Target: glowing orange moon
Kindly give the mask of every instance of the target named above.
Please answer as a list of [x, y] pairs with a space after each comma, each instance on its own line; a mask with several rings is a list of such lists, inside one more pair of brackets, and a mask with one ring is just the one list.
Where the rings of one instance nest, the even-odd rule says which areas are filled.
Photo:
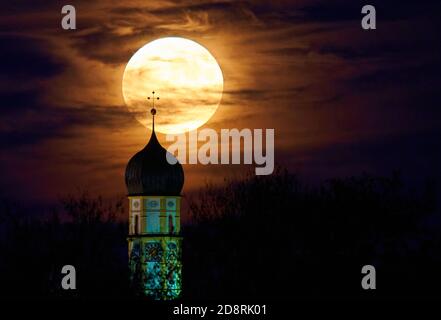
[[153, 41], [143, 46], [131, 57], [124, 71], [122, 86], [124, 100], [130, 112], [134, 113], [137, 120], [145, 126], [151, 128], [151, 119], [150, 114], [151, 100], [146, 100], [153, 90], [160, 96], [160, 100], [155, 102], [155, 106], [158, 112], [155, 118], [155, 130], [164, 133], [180, 133], [196, 129], [204, 124], [210, 119], [217, 109], [221, 100], [223, 91], [223, 75], [220, 67], [216, 60], [208, 50], [194, 41], [177, 37], [168, 37]]

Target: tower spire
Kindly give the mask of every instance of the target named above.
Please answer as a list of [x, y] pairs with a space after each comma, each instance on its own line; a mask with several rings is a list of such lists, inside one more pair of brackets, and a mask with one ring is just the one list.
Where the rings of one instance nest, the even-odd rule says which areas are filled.
[[130, 288], [134, 294], [139, 294], [157, 300], [170, 300], [180, 298], [182, 290], [182, 261], [181, 257], [182, 247], [182, 238], [180, 230], [181, 202], [181, 193], [184, 182], [184, 174], [182, 166], [178, 161], [172, 165], [170, 161], [172, 155], [159, 143], [154, 130], [154, 120], [156, 113], [155, 100], [159, 100], [154, 91], [148, 100], [153, 100], [151, 107], [152, 123], [152, 132], [149, 140], [145, 147], [134, 155], [127, 164], [125, 175], [125, 180], [128, 192], [129, 204], [128, 262], [130, 279]]
[[[148, 97], [148, 100], [152, 99], [152, 108], [150, 112], [152, 116], [152, 130], [154, 134], [154, 127], [155, 121], [154, 123], [156, 113], [155, 104], [155, 91], [152, 91], [152, 97]], [[156, 100], [158, 100], [161, 98], [157, 97], [156, 96]]]

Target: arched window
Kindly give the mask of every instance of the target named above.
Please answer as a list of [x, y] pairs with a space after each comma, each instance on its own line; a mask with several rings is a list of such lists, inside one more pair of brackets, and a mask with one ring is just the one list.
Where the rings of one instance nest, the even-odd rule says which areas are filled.
[[135, 234], [139, 234], [139, 216], [137, 215], [135, 215], [135, 223], [134, 228], [135, 228], [134, 232]]
[[171, 214], [168, 217], [169, 233], [174, 233], [174, 227], [173, 218]]

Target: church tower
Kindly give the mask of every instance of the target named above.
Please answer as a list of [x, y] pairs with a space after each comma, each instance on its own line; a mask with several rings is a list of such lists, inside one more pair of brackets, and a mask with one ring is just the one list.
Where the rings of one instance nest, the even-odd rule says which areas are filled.
[[150, 111], [153, 117], [153, 130], [149, 141], [145, 147], [131, 158], [126, 167], [125, 180], [128, 191], [129, 207], [129, 233], [128, 240], [130, 279], [132, 288], [137, 294], [146, 296], [156, 300], [168, 300], [178, 298], [181, 293], [181, 248], [182, 238], [180, 234], [180, 210], [181, 198], [180, 194], [184, 183], [184, 174], [182, 166], [179, 162], [173, 165], [169, 164], [166, 157], [168, 152], [160, 144], [156, 136], [154, 128], [154, 119], [156, 112], [154, 108]]

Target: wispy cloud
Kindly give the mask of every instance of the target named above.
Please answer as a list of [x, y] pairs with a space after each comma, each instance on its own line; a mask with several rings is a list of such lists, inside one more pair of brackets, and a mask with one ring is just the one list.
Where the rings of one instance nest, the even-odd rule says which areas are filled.
[[[424, 5], [415, 5], [414, 1], [372, 1], [380, 18], [377, 32], [365, 32], [360, 27], [362, 1], [327, 0], [227, 1], [166, 0], [150, 1], [71, 1], [77, 9], [77, 31], [65, 31], [60, 28], [61, 6], [59, 1], [35, 0], [3, 3], [0, 15], [1, 72], [0, 77], [0, 147], [7, 181], [26, 182], [33, 169], [49, 174], [53, 179], [45, 193], [79, 184], [106, 185], [112, 180], [115, 192], [123, 192], [122, 174], [125, 160], [146, 143], [148, 133], [125, 108], [121, 90], [121, 81], [125, 65], [135, 51], [151, 40], [166, 36], [181, 36], [191, 38], [209, 49], [221, 66], [225, 81], [221, 106], [206, 126], [216, 128], [276, 128], [276, 149], [281, 157], [289, 160], [304, 152], [305, 166], [316, 161], [338, 163], [340, 158], [332, 151], [334, 145], [347, 166], [373, 168], [382, 161], [381, 152], [398, 158], [403, 150], [408, 157], [419, 143], [399, 144], [400, 136], [423, 143], [439, 124], [439, 80], [441, 44], [435, 34], [440, 25], [437, 13], [441, 8], [440, 1], [425, 1]], [[202, 175], [190, 167], [185, 188], [191, 188]], [[396, 137], [375, 150], [375, 140], [390, 137]], [[29, 189], [38, 189], [46, 181], [34, 179]], [[213, 177], [224, 174], [229, 168], [213, 170]], [[26, 170], [13, 169], [20, 162]]]

